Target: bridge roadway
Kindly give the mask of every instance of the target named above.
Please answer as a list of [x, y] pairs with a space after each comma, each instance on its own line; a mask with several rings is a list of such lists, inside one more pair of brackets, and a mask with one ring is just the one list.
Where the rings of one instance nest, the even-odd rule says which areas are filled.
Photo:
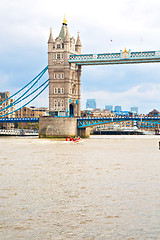
[[120, 116], [117, 116], [113, 117], [107, 117], [103, 118], [99, 117], [87, 118], [78, 118], [77, 121], [77, 128], [84, 128], [92, 126], [100, 125], [109, 123], [114, 122], [130, 121], [143, 122], [149, 122], [151, 125], [151, 123], [155, 125], [156, 124], [160, 124], [160, 117], [150, 117], [140, 116], [136, 117]]
[[21, 123], [26, 122], [24, 123], [31, 122], [39, 122], [39, 118], [0, 118], [0, 123]]
[[[77, 128], [84, 128], [92, 126], [100, 125], [109, 123], [114, 122], [130, 121], [143, 122], [147, 122], [154, 125], [155, 126], [156, 124], [160, 124], [160, 117], [153, 117], [139, 116], [135, 117], [121, 116], [116, 116], [114, 117], [83, 117], [77, 118]], [[39, 122], [39, 118], [0, 118], [0, 123], [20, 123], [35, 122]]]

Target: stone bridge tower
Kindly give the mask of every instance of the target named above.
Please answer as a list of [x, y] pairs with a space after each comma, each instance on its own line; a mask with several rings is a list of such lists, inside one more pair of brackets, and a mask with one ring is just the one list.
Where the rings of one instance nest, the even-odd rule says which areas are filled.
[[79, 33], [77, 39], [76, 44], [74, 37], [71, 37], [68, 28], [66, 19], [64, 18], [60, 32], [58, 37], [54, 41], [52, 33], [52, 29], [50, 29], [50, 34], [48, 42], [48, 61], [49, 83], [49, 108], [50, 116], [64, 116], [79, 117], [81, 109], [81, 66], [77, 66], [76, 64], [67, 62], [71, 54], [81, 54], [82, 45], [80, 40]]

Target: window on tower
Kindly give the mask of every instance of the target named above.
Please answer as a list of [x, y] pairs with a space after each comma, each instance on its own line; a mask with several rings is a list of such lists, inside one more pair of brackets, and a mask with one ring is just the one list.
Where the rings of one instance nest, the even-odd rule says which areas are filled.
[[60, 54], [57, 54], [57, 59], [60, 59]]
[[60, 88], [58, 88], [58, 94], [62, 93], [60, 92]]
[[60, 44], [57, 44], [57, 49], [60, 49], [61, 48]]

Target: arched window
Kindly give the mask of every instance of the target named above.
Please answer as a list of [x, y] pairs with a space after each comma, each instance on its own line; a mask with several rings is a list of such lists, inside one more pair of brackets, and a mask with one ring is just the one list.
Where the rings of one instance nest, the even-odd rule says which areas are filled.
[[60, 44], [57, 44], [57, 49], [60, 49], [61, 48]]

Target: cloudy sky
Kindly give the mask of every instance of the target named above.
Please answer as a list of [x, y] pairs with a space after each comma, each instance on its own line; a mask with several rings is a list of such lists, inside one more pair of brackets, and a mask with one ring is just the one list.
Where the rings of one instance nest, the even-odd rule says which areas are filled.
[[[78, 30], [80, 32], [81, 41], [83, 46], [82, 53], [97, 53], [118, 52], [126, 47], [132, 51], [153, 50], [160, 50], [160, 0], [101, 0], [97, 1], [85, 0], [78, 1], [72, 0], [61, 1], [51, 0], [0, 0], [0, 6], [0, 91], [9, 91], [13, 93], [29, 81], [47, 65], [47, 43], [49, 35], [49, 28], [53, 27], [53, 34], [54, 38], [58, 36], [61, 26], [64, 14], [65, 14], [68, 22], [68, 26], [71, 34], [76, 38]], [[85, 66], [82, 70], [82, 108], [85, 109], [85, 103], [87, 98], [95, 98], [97, 103], [97, 107], [104, 108], [105, 105], [122, 105], [123, 110], [129, 110], [131, 106], [139, 106], [139, 112], [148, 112], [154, 108], [160, 110], [160, 63], [150, 64], [121, 65], [105, 66]], [[48, 106], [48, 91], [47, 89], [38, 102], [33, 103], [44, 106]]]

